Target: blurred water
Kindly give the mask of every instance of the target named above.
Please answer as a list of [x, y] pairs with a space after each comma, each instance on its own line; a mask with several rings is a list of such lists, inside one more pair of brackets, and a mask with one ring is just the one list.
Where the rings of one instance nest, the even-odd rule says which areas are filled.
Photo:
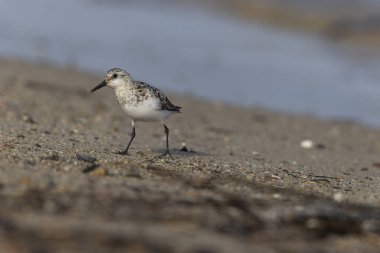
[[175, 6], [157, 1], [114, 1], [105, 2], [70, 0], [61, 1], [55, 0], [0, 0], [0, 54], [36, 60], [52, 61], [56, 64], [73, 65], [89, 70], [104, 73], [107, 69], [118, 66], [126, 69], [135, 77], [151, 83], [163, 89], [211, 99], [219, 99], [236, 104], [265, 107], [271, 109], [295, 113], [305, 113], [327, 118], [351, 119], [380, 127], [380, 71], [380, 55], [365, 56], [350, 51], [317, 37], [280, 30], [256, 24], [240, 22], [213, 12], [185, 6]]

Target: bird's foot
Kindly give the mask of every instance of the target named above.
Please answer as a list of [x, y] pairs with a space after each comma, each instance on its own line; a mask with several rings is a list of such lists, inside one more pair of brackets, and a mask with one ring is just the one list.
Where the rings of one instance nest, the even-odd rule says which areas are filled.
[[128, 150], [123, 150], [121, 151], [117, 150], [113, 153], [119, 155], [128, 155], [128, 153], [129, 155]]
[[173, 158], [170, 152], [168, 151], [170, 150], [166, 150], [164, 153], [159, 156], [160, 157], [162, 158], [165, 157], [169, 156], [172, 160]]

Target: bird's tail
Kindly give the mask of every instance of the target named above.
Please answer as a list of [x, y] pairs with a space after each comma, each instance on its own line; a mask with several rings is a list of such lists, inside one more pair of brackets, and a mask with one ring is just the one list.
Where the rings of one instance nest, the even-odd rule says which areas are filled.
[[180, 113], [182, 113], [181, 109], [183, 108], [179, 106], [174, 106], [172, 110], [172, 111]]

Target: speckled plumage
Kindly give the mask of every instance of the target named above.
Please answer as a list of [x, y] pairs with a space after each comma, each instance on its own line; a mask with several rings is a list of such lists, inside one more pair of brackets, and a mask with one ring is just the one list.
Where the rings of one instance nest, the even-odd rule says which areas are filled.
[[176, 106], [172, 104], [172, 103], [162, 91], [144, 82], [140, 81], [136, 81], [132, 80], [132, 82], [128, 85], [123, 86], [115, 89], [115, 93], [122, 108], [128, 111], [134, 108], [137, 108], [144, 105], [145, 102], [151, 100], [157, 100], [157, 108], [151, 108], [160, 111], [180, 112], [181, 107]]
[[114, 68], [107, 71], [105, 80], [93, 89], [92, 92], [93, 92], [105, 86], [109, 86], [113, 88], [116, 96], [120, 105], [123, 109], [132, 119], [132, 137], [126, 149], [120, 153], [126, 154], [135, 135], [135, 121], [160, 121], [163, 126], [164, 126], [167, 139], [167, 145], [166, 154], [170, 155], [168, 147], [168, 138], [169, 130], [163, 122], [174, 113], [179, 113], [181, 108], [173, 104], [162, 91], [144, 82], [134, 80], [129, 73], [119, 68]]
[[134, 81], [134, 83], [140, 95], [147, 97], [151, 94], [156, 97], [160, 98], [160, 102], [161, 110], [165, 110], [177, 112], [180, 112], [181, 107], [173, 105], [172, 103], [162, 91], [144, 82], [140, 81]]
[[[114, 86], [115, 94], [121, 106], [128, 115], [133, 119], [137, 121], [162, 121], [166, 119], [172, 114], [180, 111], [181, 107], [173, 105], [164, 93], [160, 90], [148, 84], [141, 81], [136, 81], [132, 79], [128, 73], [122, 72], [118, 69], [117, 72], [114, 70], [107, 71], [107, 76], [111, 76], [111, 81], [115, 82]], [[112, 77], [116, 73], [118, 73], [118, 80]]]

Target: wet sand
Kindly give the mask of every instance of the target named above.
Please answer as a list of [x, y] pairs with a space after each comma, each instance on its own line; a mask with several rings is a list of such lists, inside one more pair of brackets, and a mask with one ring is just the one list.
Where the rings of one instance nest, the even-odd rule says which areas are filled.
[[[101, 80], [101, 76], [70, 69], [63, 69], [5, 59], [0, 61], [0, 190], [0, 248], [8, 252], [262, 252], [377, 252], [380, 246], [380, 151], [380, 131], [350, 122], [334, 122], [270, 112], [256, 108], [244, 108], [171, 94], [171, 102], [183, 106], [183, 113], [172, 117], [168, 122], [171, 133], [170, 140], [174, 159], [159, 157], [164, 147], [164, 132], [158, 123], [137, 124], [137, 134], [129, 156], [114, 155], [114, 151], [123, 148], [129, 139], [130, 122], [118, 105], [111, 89], [103, 89], [93, 95], [88, 91]], [[300, 142], [311, 139], [315, 145], [311, 149], [302, 148]]]

